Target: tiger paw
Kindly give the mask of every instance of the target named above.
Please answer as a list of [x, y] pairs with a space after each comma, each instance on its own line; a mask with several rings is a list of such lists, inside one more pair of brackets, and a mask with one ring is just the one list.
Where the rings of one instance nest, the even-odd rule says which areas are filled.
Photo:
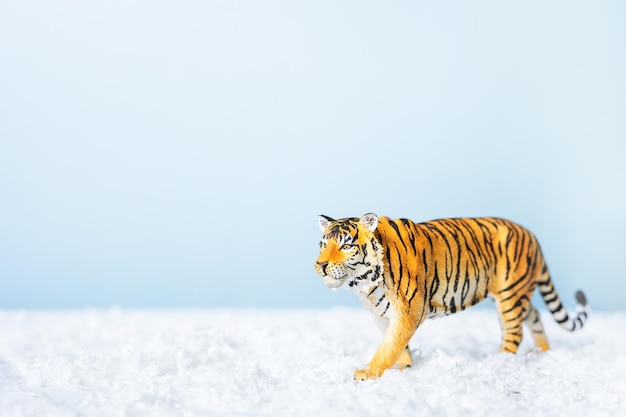
[[358, 381], [371, 380], [377, 379], [379, 375], [372, 371], [368, 369], [363, 369], [355, 371], [354, 375], [354, 379]]

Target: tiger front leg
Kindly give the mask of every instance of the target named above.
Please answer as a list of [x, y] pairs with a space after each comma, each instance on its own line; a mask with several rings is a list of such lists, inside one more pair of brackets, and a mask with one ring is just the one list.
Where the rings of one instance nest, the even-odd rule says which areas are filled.
[[[404, 370], [412, 365], [412, 357], [410, 349], [408, 345], [407, 345], [396, 362], [393, 367], [400, 370]], [[389, 326], [389, 319], [375, 316], [375, 321], [383, 336], [385, 335]]]
[[392, 319], [380, 345], [373, 357], [369, 363], [367, 368], [355, 371], [354, 376], [355, 380], [365, 380], [376, 379], [382, 375], [384, 371], [390, 368], [397, 363], [405, 367], [410, 365], [412, 361], [408, 349], [408, 343], [418, 327], [418, 323], [414, 320], [407, 316]]

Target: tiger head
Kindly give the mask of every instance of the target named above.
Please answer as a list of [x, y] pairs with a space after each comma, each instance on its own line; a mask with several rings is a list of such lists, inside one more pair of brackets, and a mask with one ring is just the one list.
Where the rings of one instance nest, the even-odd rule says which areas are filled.
[[347, 283], [351, 287], [366, 284], [378, 283], [382, 276], [383, 269], [382, 254], [382, 247], [373, 234], [378, 224], [378, 218], [375, 214], [369, 213], [360, 218], [350, 218], [335, 220], [326, 216], [319, 216], [318, 221], [323, 234], [320, 244], [320, 254], [315, 264], [315, 270], [323, 279], [325, 284], [330, 288], [338, 288]]

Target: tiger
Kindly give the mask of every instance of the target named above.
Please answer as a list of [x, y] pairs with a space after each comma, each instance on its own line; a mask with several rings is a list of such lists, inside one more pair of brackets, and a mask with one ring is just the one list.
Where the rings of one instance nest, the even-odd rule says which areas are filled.
[[345, 218], [337, 220], [324, 215], [318, 216], [318, 224], [323, 233], [320, 243], [320, 253], [313, 267], [328, 288], [346, 288], [355, 292], [366, 309], [373, 313], [384, 336], [367, 367], [355, 371], [354, 380], [378, 379], [388, 368], [404, 370], [413, 364], [409, 342], [419, 326], [427, 319], [449, 315], [473, 306], [487, 298], [493, 299], [497, 310], [502, 332], [500, 352], [516, 353], [523, 336], [523, 323], [530, 329], [537, 349], [544, 352], [550, 348], [538, 310], [530, 303], [536, 286], [553, 318], [564, 330], [575, 331], [582, 328], [588, 317], [588, 305], [585, 293], [576, 291], [577, 309], [575, 316], [570, 316], [562, 304], [549, 273], [547, 265], [536, 237], [527, 229], [511, 221], [493, 217], [467, 218], [449, 218], [417, 223], [405, 218], [393, 219], [369, 213], [359, 218]]

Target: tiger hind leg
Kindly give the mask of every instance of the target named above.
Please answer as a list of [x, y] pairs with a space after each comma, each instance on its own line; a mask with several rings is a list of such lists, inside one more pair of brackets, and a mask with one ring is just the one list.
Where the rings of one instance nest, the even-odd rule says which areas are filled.
[[524, 324], [528, 327], [532, 334], [536, 347], [542, 351], [547, 351], [550, 347], [546, 336], [544, 330], [541, 320], [539, 312], [530, 304], [528, 310], [524, 319]]
[[403, 370], [409, 367], [411, 367], [412, 363], [412, 357], [411, 352], [408, 345], [407, 346], [402, 352], [400, 356], [396, 362], [394, 366], [396, 369]]
[[523, 323], [523, 317], [525, 317], [526, 311], [526, 307], [523, 302], [511, 303], [509, 299], [508, 302], [501, 302], [495, 297], [495, 301], [498, 311], [502, 333], [502, 338], [499, 351], [501, 352], [516, 353], [523, 337], [523, 331], [522, 327]]

